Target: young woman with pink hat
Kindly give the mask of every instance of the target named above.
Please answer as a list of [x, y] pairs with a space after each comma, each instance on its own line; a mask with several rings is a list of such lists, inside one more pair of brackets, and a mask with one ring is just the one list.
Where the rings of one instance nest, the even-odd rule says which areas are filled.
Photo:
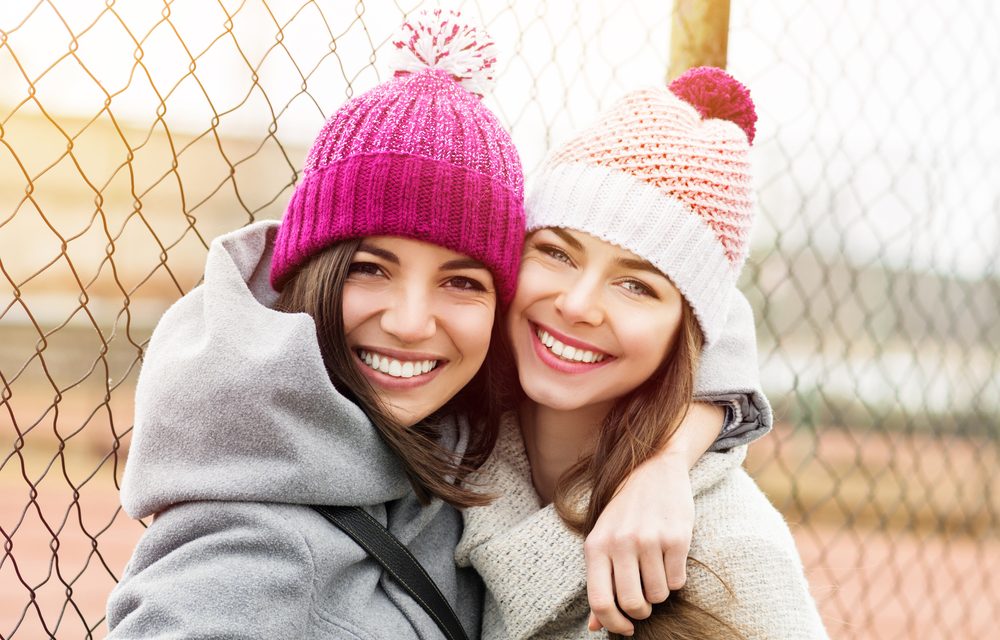
[[[421, 563], [472, 638], [479, 635], [483, 585], [473, 570], [455, 567], [454, 550], [463, 529], [458, 508], [484, 505], [491, 499], [466, 479], [493, 451], [508, 398], [509, 365], [499, 311], [513, 300], [524, 232], [522, 167], [510, 138], [476, 94], [493, 64], [491, 43], [449, 13], [439, 12], [406, 25], [396, 44], [404, 60], [394, 78], [347, 102], [331, 117], [315, 141], [282, 222], [260, 222], [216, 239], [209, 250], [204, 282], [165, 312], [148, 345], [136, 393], [135, 427], [121, 492], [124, 509], [134, 518], [154, 517], [108, 602], [109, 637], [298, 637], [302, 638], [439, 637], [439, 625], [403, 587], [345, 532], [331, 525], [313, 506], [358, 506], [388, 529]], [[733, 434], [757, 424], [765, 420], [730, 420]], [[738, 386], [722, 402], [745, 402], [746, 392]], [[703, 420], [697, 427], [718, 433], [720, 425]]]
[[686, 587], [666, 597], [659, 548], [623, 558], [585, 541], [631, 474], [675, 436], [697, 389], [708, 378], [728, 389], [727, 377], [738, 372], [717, 369], [717, 362], [737, 362], [724, 354], [736, 343], [724, 330], [726, 314], [750, 312], [734, 285], [747, 256], [754, 210], [749, 157], [756, 116], [747, 90], [722, 70], [699, 67], [670, 85], [631, 92], [600, 117], [599, 121], [551, 153], [526, 202], [528, 233], [516, 292], [506, 319], [523, 396], [517, 410], [504, 416], [497, 450], [475, 476], [500, 496], [493, 503], [465, 510], [465, 530], [457, 554], [461, 563], [479, 570], [487, 589], [483, 638], [587, 638], [599, 626], [587, 612], [611, 610], [614, 597], [638, 607], [656, 601], [652, 616], [624, 632], [645, 638], [813, 639], [826, 637], [787, 524], [741, 467], [747, 447], [717, 442], [674, 487], [663, 491], [693, 491], [695, 515]]

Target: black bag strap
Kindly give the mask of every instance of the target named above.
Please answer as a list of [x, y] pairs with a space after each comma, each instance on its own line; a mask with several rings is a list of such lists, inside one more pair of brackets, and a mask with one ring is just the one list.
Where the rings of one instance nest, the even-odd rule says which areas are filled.
[[349, 536], [380, 564], [423, 608], [437, 624], [448, 640], [468, 640], [464, 630], [454, 611], [433, 580], [415, 557], [386, 527], [360, 507], [334, 507], [322, 505], [313, 505], [314, 509]]

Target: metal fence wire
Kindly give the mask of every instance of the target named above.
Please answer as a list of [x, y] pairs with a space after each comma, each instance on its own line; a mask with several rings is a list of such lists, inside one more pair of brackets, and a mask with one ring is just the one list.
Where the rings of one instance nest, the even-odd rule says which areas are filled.
[[[994, 2], [733, 0], [730, 11], [728, 67], [752, 89], [761, 116], [754, 160], [761, 213], [743, 288], [756, 309], [762, 379], [777, 412], [776, 430], [752, 446], [748, 468], [790, 522], [827, 627], [834, 638], [986, 638], [1000, 614], [1000, 455], [1000, 279], [997, 268], [1000, 239], [1000, 50], [998, 10]], [[199, 282], [210, 239], [255, 220], [281, 217], [311, 139], [342, 101], [384, 79], [383, 54], [393, 31], [406, 14], [431, 3], [414, 0], [162, 0], [6, 0], [0, 4], [0, 556], [0, 638], [87, 638], [105, 633], [104, 603], [144, 526], [121, 512], [117, 492], [129, 443], [135, 382], [148, 336], [165, 308]], [[664, 79], [670, 50], [672, 5], [657, 0], [546, 1], [450, 3], [484, 23], [500, 47], [497, 89], [487, 100], [515, 136], [530, 176], [545, 151], [626, 90]]]

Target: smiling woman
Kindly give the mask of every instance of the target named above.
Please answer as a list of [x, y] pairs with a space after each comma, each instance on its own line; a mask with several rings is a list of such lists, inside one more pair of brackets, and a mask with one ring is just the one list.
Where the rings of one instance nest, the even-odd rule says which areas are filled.
[[392, 418], [403, 426], [410, 426], [431, 413], [441, 404], [439, 398], [451, 398], [459, 392], [480, 368], [485, 360], [496, 310], [496, 294], [492, 276], [484, 264], [442, 247], [406, 238], [368, 237], [360, 244], [354, 256], [344, 290], [344, 329], [348, 345], [357, 356], [362, 373], [375, 388]]
[[[526, 242], [517, 294], [507, 321], [522, 387], [533, 401], [564, 410], [579, 407], [591, 407], [594, 416], [603, 414], [614, 401], [653, 375], [666, 357], [683, 318], [690, 313], [681, 294], [663, 273], [631, 252], [581, 232], [549, 227], [532, 233]], [[592, 418], [580, 421], [584, 424], [600, 423]]]
[[[462, 526], [457, 507], [486, 503], [489, 498], [461, 481], [495, 446], [503, 400], [504, 348], [496, 309], [513, 295], [524, 230], [522, 169], [511, 139], [475, 93], [492, 66], [492, 44], [452, 14], [439, 11], [406, 25], [395, 44], [403, 59], [396, 77], [349, 101], [331, 117], [317, 137], [281, 224], [262, 221], [213, 241], [202, 286], [182, 298], [160, 320], [149, 343], [136, 392], [136, 424], [121, 493], [123, 505], [132, 517], [155, 516], [107, 604], [110, 637], [435, 638], [439, 626], [375, 558], [311, 507], [361, 507], [406, 545], [456, 611], [467, 634], [478, 638], [482, 585], [471, 570], [456, 568], [452, 555]], [[476, 413], [475, 429], [459, 417]]]
[[[700, 68], [688, 72], [670, 87], [652, 87], [627, 94], [591, 128], [581, 131], [550, 155], [526, 203], [528, 234], [516, 293], [506, 320], [524, 399], [504, 421], [496, 453], [477, 473], [500, 488], [496, 502], [467, 510], [458, 559], [479, 569], [489, 593], [483, 628], [485, 639], [590, 638], [602, 623], [610, 632], [649, 639], [733, 638], [759, 640], [826, 637], [789, 530], [779, 513], [741, 468], [748, 440], [713, 447], [661, 493], [690, 490], [695, 514], [690, 554], [680, 559], [690, 576], [682, 588], [667, 575], [659, 538], [606, 545], [592, 543], [594, 530], [639, 469], [677, 438], [699, 388], [699, 367], [720, 356], [709, 351], [727, 342], [728, 318], [748, 305], [734, 288], [746, 257], [753, 216], [749, 156], [756, 116], [746, 88], [720, 69]], [[612, 592], [633, 620], [588, 620], [587, 602], [595, 614], [607, 611]], [[592, 569], [594, 565], [613, 566], [610, 578]]]
[[316, 323], [317, 341], [327, 372], [337, 388], [363, 407], [380, 434], [399, 455], [422, 500], [435, 495], [460, 505], [482, 503], [484, 497], [461, 488], [449, 479], [466, 473], [423, 429], [410, 429], [434, 413], [446, 414], [486, 409], [484, 428], [470, 431], [463, 464], [474, 467], [489, 453], [495, 440], [497, 415], [506, 402], [503, 381], [507, 350], [502, 332], [497, 331], [496, 290], [492, 273], [484, 263], [434, 244], [404, 237], [373, 236], [342, 241], [312, 258], [286, 283], [272, 307], [289, 313], [304, 312]]

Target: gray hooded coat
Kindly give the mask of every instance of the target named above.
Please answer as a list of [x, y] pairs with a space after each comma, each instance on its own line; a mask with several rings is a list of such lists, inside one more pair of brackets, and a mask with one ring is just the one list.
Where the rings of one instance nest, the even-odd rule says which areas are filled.
[[270, 310], [277, 296], [267, 281], [275, 223], [262, 222], [216, 239], [210, 249], [203, 283], [167, 310], [150, 340], [136, 390], [135, 427], [121, 493], [124, 509], [135, 519], [156, 514], [108, 602], [109, 638], [441, 638], [436, 624], [358, 545], [306, 505], [360, 505], [389, 528], [420, 560], [457, 612], [471, 638], [479, 635], [482, 585], [471, 569], [457, 569], [452, 555], [461, 533], [461, 514], [438, 499], [425, 507], [418, 503], [397, 457], [387, 448], [361, 410], [334, 390], [325, 370], [310, 316]]

